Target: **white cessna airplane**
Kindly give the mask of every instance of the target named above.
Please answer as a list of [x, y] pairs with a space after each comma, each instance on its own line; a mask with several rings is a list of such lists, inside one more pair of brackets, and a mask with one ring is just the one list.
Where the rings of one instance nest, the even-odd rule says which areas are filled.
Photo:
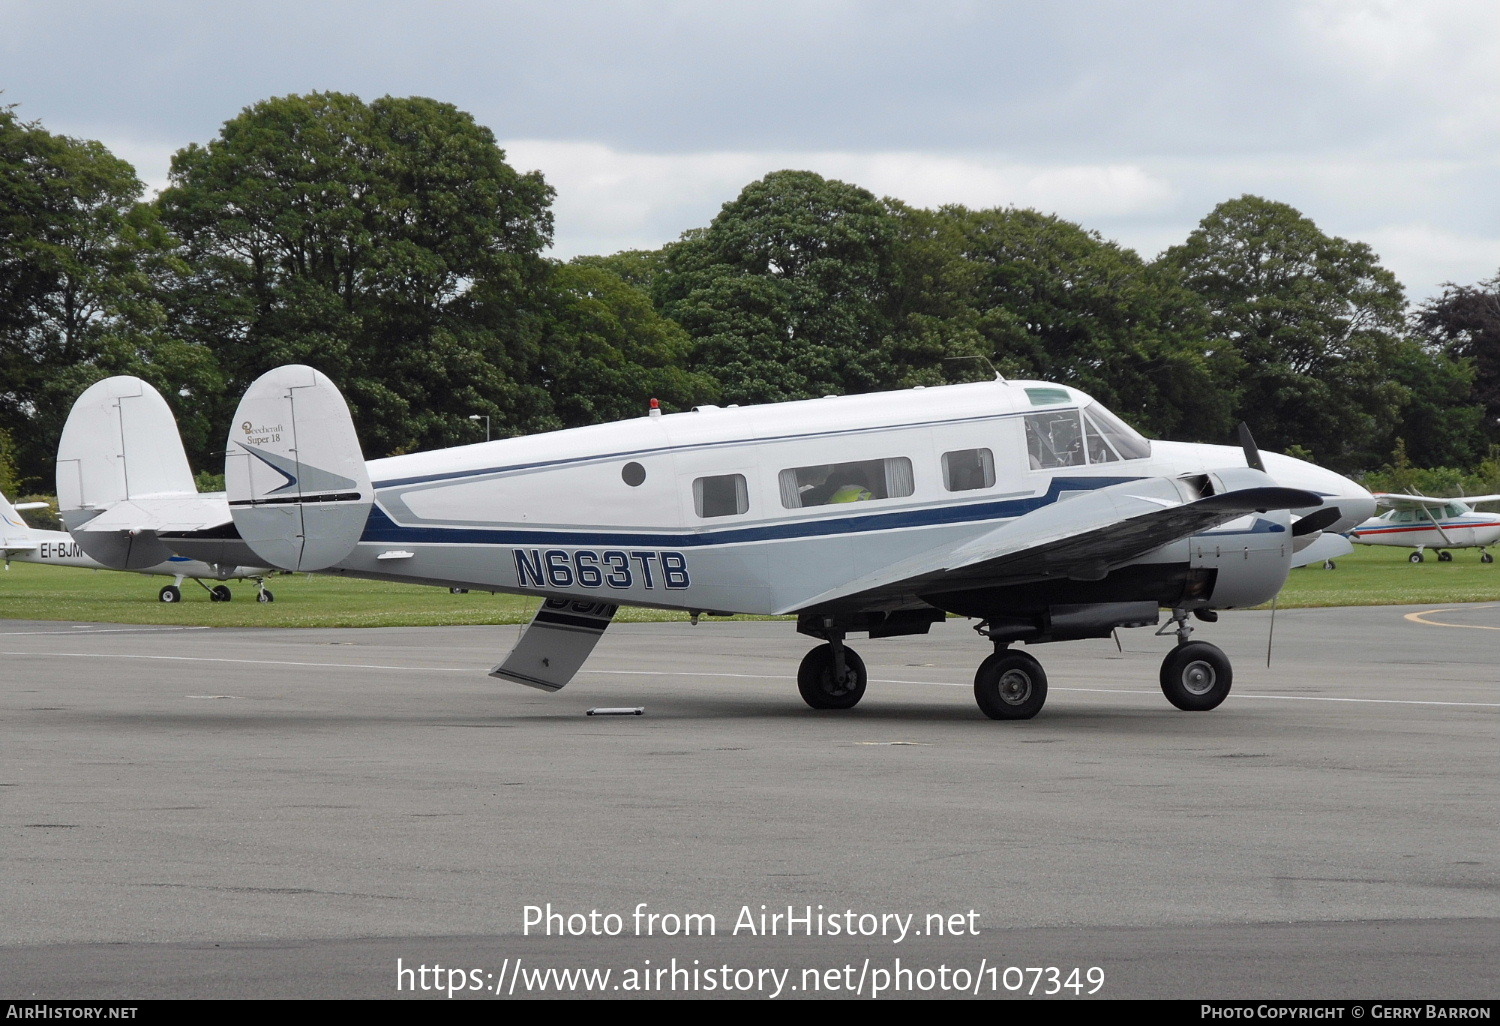
[[1390, 510], [1378, 517], [1367, 520], [1348, 533], [1352, 541], [1363, 544], [1407, 547], [1415, 549], [1408, 558], [1411, 563], [1424, 562], [1424, 548], [1432, 546], [1440, 562], [1452, 561], [1450, 549], [1479, 547], [1481, 563], [1492, 563], [1495, 557], [1486, 548], [1500, 541], [1500, 514], [1475, 511], [1472, 506], [1500, 500], [1500, 494], [1458, 498], [1445, 498], [1377, 492], [1374, 496], [1377, 505]]
[[1166, 697], [1183, 710], [1213, 709], [1230, 691], [1231, 664], [1217, 646], [1189, 640], [1189, 615], [1211, 622], [1219, 609], [1258, 605], [1276, 595], [1305, 546], [1362, 522], [1375, 508], [1369, 493], [1345, 478], [1301, 461], [1244, 448], [1147, 441], [1087, 395], [1059, 384], [1002, 381], [663, 415], [365, 462], [343, 396], [326, 376], [307, 366], [286, 366], [269, 372], [250, 386], [235, 416], [226, 458], [229, 524], [182, 531], [167, 517], [137, 516], [137, 534], [197, 558], [248, 558], [285, 569], [540, 596], [544, 604], [493, 676], [555, 692], [575, 675], [622, 603], [718, 614], [795, 614], [798, 631], [822, 641], [801, 663], [798, 691], [814, 709], [850, 709], [866, 692], [866, 667], [844, 639], [856, 631], [874, 638], [923, 633], [950, 612], [979, 619], [976, 629], [994, 648], [975, 675], [975, 700], [992, 719], [1030, 719], [1045, 702], [1047, 678], [1038, 661], [1012, 644], [1108, 637], [1116, 627], [1158, 625], [1178, 639], [1159, 675]]
[[[35, 528], [28, 525], [17, 510], [48, 507], [48, 503], [28, 503], [13, 505], [0, 493], [0, 553], [7, 568], [12, 561], [93, 569], [116, 569], [90, 557], [69, 533]], [[209, 592], [211, 601], [229, 601], [232, 596], [228, 587], [222, 583], [211, 587], [204, 583], [205, 579], [219, 581], [252, 577], [261, 585], [260, 601], [273, 601], [272, 593], [264, 588], [263, 575], [272, 571], [261, 569], [234, 568], [231, 573], [183, 556], [171, 554], [156, 564], [135, 568], [132, 572], [150, 575], [175, 577], [174, 582], [163, 587], [158, 594], [159, 601], [171, 603], [181, 601], [181, 583], [187, 579], [195, 579]]]
[[[265, 577], [276, 570], [207, 551], [202, 559], [175, 552], [155, 539], [155, 531], [170, 528], [200, 531], [228, 523], [227, 503], [223, 494], [198, 494], [174, 419], [164, 398], [148, 383], [136, 377], [120, 376], [99, 381], [84, 391], [75, 402], [60, 438], [56, 477], [60, 516], [70, 533], [44, 532], [57, 538], [40, 541], [38, 551], [50, 558], [32, 560], [176, 577], [158, 593], [161, 602], [179, 602], [184, 579], [196, 579], [215, 602], [229, 602], [233, 595], [226, 583], [209, 586], [205, 581], [254, 580], [259, 602], [274, 602], [274, 595], [265, 585]], [[139, 529], [147, 522], [156, 530]], [[236, 555], [247, 551], [237, 545]]]

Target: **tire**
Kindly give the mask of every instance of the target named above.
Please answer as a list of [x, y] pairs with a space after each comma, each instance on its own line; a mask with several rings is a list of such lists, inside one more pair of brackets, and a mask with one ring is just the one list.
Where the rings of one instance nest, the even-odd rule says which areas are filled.
[[274, 602], [274, 594], [269, 590], [263, 589], [257, 593], [257, 601], [261, 603], [269, 603]]
[[1437, 558], [1439, 562], [1450, 562], [1452, 559], [1452, 553], [1446, 550], [1443, 550], [1438, 552]]
[[469, 593], [469, 588], [449, 587], [450, 594], [460, 595]]
[[1493, 555], [1487, 552], [1481, 554], [1481, 563], [1493, 563], [1494, 559]]
[[1422, 552], [1418, 551], [1414, 551], [1408, 558], [1409, 562], [1415, 564], [1424, 562], [1424, 556]]
[[798, 690], [806, 704], [815, 709], [849, 709], [858, 704], [865, 692], [868, 678], [865, 666], [858, 654], [846, 646], [844, 650], [845, 674], [841, 680], [835, 680], [832, 645], [826, 644], [810, 650], [800, 664], [798, 674]]
[[218, 602], [229, 602], [232, 598], [232, 594], [230, 590], [227, 586], [221, 584], [211, 589], [211, 600]]
[[1331, 560], [1326, 560], [1323, 567], [1327, 570], [1335, 570], [1337, 565], [1335, 561]]
[[1038, 661], [1025, 653], [1004, 651], [995, 653], [981, 663], [975, 675], [974, 692], [977, 705], [988, 718], [998, 720], [1021, 720], [1033, 718], [1043, 708], [1047, 693], [1047, 680], [1045, 672]]
[[179, 588], [174, 585], [166, 585], [160, 591], [158, 597], [160, 602], [167, 603], [176, 603], [181, 601], [181, 593]]
[[1178, 646], [1164, 658], [1160, 673], [1160, 680], [1163, 693], [1174, 706], [1185, 711], [1207, 711], [1220, 705], [1229, 694], [1232, 682], [1232, 669], [1227, 656], [1216, 646], [1203, 642], [1190, 642]]

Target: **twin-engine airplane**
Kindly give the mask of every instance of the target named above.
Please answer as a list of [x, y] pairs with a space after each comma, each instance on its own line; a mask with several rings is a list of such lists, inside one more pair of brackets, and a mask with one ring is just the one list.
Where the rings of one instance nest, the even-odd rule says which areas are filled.
[[[48, 503], [28, 503], [14, 506], [0, 493], [0, 555], [8, 568], [11, 561], [48, 565], [111, 570], [118, 569], [90, 557], [70, 533], [34, 528], [27, 525], [18, 510], [47, 507]], [[158, 563], [134, 568], [133, 572], [150, 575], [175, 577], [174, 582], [163, 587], [158, 594], [159, 601], [171, 603], [181, 601], [181, 585], [185, 579], [196, 579], [208, 592], [212, 601], [229, 601], [233, 596], [225, 584], [207, 585], [204, 580], [222, 581], [253, 576], [260, 585], [260, 601], [273, 601], [272, 593], [264, 588], [263, 575], [272, 571], [264, 569], [234, 568], [229, 572], [186, 557], [170, 554]]]
[[1451, 549], [1478, 547], [1482, 563], [1492, 563], [1495, 557], [1486, 548], [1500, 541], [1500, 514], [1475, 511], [1472, 506], [1500, 500], [1500, 494], [1458, 498], [1445, 498], [1389, 493], [1375, 493], [1374, 498], [1378, 506], [1388, 508], [1389, 512], [1358, 525], [1349, 534], [1352, 541], [1363, 544], [1406, 547], [1415, 549], [1408, 558], [1411, 563], [1424, 563], [1424, 548], [1431, 546], [1440, 562], [1452, 561]]
[[823, 641], [801, 661], [798, 691], [814, 709], [850, 709], [866, 691], [865, 663], [844, 641], [853, 632], [876, 638], [923, 633], [951, 613], [971, 617], [995, 651], [978, 668], [974, 689], [980, 710], [994, 719], [1030, 719], [1044, 706], [1048, 679], [1037, 659], [1011, 645], [1108, 637], [1118, 627], [1157, 626], [1166, 607], [1177, 644], [1161, 665], [1162, 691], [1179, 708], [1202, 711], [1219, 705], [1231, 689], [1231, 663], [1217, 646], [1190, 640], [1189, 614], [1212, 623], [1217, 610], [1256, 605], [1275, 597], [1302, 551], [1372, 515], [1374, 502], [1359, 485], [1308, 463], [1257, 451], [1245, 432], [1242, 448], [1147, 441], [1088, 395], [1057, 384], [1000, 381], [664, 415], [365, 462], [347, 405], [335, 385], [313, 367], [283, 366], [250, 386], [236, 413], [226, 456], [227, 518], [191, 530], [166, 515], [136, 517], [137, 537], [207, 561], [254, 561], [280, 568], [540, 596], [544, 604], [493, 676], [553, 692], [576, 674], [622, 603], [682, 610], [690, 614], [793, 614], [799, 632]]

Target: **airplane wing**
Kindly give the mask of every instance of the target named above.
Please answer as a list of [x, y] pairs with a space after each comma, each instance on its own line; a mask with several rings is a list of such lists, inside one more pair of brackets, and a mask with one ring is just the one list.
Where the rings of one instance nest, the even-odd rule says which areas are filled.
[[784, 614], [819, 608], [867, 604], [908, 596], [975, 589], [1054, 578], [1100, 580], [1112, 570], [1164, 545], [1254, 513], [1319, 505], [1322, 499], [1306, 491], [1270, 485], [1248, 487], [1186, 502], [1174, 480], [1157, 478], [1110, 486], [1059, 501], [998, 526], [964, 546], [931, 550], [781, 610]]
[[1451, 502], [1462, 502], [1471, 506], [1482, 503], [1500, 500], [1500, 494], [1477, 496], [1435, 497], [1394, 493], [1372, 493], [1379, 506], [1386, 508], [1421, 510], [1438, 507]]

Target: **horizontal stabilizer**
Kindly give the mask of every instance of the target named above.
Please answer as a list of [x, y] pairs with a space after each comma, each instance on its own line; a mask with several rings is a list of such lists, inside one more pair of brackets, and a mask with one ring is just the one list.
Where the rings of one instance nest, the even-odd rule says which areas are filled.
[[231, 519], [227, 502], [222, 494], [194, 494], [190, 495], [159, 496], [121, 501], [74, 530], [75, 536], [86, 533], [151, 530], [158, 533], [202, 531], [230, 523]]
[[239, 534], [262, 561], [285, 570], [310, 571], [324, 569], [343, 561], [360, 541], [372, 504], [373, 491], [348, 406], [338, 388], [324, 374], [304, 365], [287, 365], [268, 372], [253, 382], [240, 402], [229, 437], [225, 468], [229, 510]]
[[503, 663], [491, 671], [490, 675], [550, 692], [557, 691], [567, 684], [581, 667], [611, 622], [618, 607], [610, 604], [549, 598], [541, 607]]
[[84, 391], [73, 405], [59, 441], [56, 474], [59, 515], [85, 553], [102, 564], [116, 569], [137, 570], [163, 562], [173, 553], [139, 522], [87, 532], [81, 530], [104, 513], [125, 502], [153, 496], [196, 496], [196, 488], [171, 409], [152, 385], [134, 376], [116, 376], [97, 382]]

